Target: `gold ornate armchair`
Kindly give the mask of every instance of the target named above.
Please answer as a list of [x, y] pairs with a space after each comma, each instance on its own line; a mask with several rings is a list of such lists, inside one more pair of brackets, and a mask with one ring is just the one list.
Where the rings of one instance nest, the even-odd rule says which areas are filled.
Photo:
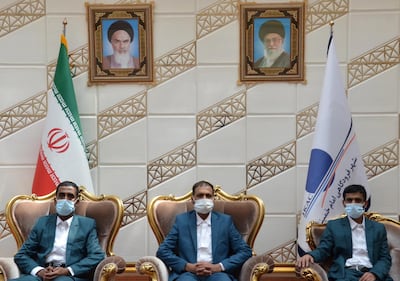
[[[242, 194], [238, 196], [233, 196], [226, 193], [218, 186], [215, 189], [215, 197], [214, 210], [231, 215], [235, 225], [242, 236], [249, 246], [253, 247], [256, 236], [263, 222], [265, 210], [262, 200], [255, 196], [247, 195]], [[148, 206], [147, 211], [148, 220], [159, 244], [163, 241], [174, 223], [176, 215], [193, 209], [193, 205], [190, 200], [192, 193], [190, 192], [181, 197], [167, 196], [159, 196], [154, 198]], [[271, 256], [257, 256], [255, 255], [247, 260], [242, 267], [239, 278], [240, 281], [254, 281], [258, 280], [262, 274], [272, 272], [274, 265]], [[145, 274], [151, 277], [152, 281], [168, 281], [168, 269], [161, 260], [154, 256], [146, 256], [139, 259], [136, 264], [136, 268], [140, 273]]]
[[[376, 213], [366, 213], [365, 215], [370, 219], [384, 224], [387, 234], [389, 249], [392, 259], [392, 265], [390, 271], [390, 275], [394, 281], [400, 281], [400, 222], [380, 215]], [[297, 273], [307, 280], [318, 281], [328, 281], [327, 274], [331, 261], [326, 261], [325, 263], [319, 264], [314, 264], [307, 268], [302, 269], [298, 268], [296, 269]], [[316, 248], [319, 245], [322, 234], [326, 227], [326, 224], [322, 224], [311, 222], [306, 226], [306, 239], [308, 244], [312, 250]]]
[[[115, 196], [106, 196], [102, 195], [98, 197], [91, 194], [84, 188], [80, 186], [80, 202], [76, 206], [75, 213], [84, 216], [90, 217], [96, 220], [97, 231], [100, 244], [104, 250], [107, 256], [104, 260], [100, 262], [95, 271], [93, 280], [100, 281], [114, 280], [116, 273], [122, 273], [125, 269], [125, 262], [123, 258], [115, 255], [112, 251], [115, 238], [120, 228], [123, 217], [123, 204], [121, 200]], [[6, 207], [6, 220], [15, 239], [18, 248], [20, 248], [28, 236], [37, 219], [42, 216], [55, 213], [55, 206], [54, 201], [55, 191], [47, 195], [39, 197], [35, 195], [20, 195], [13, 198], [9, 201]], [[17, 266], [14, 262], [12, 257], [0, 257], [0, 281], [18, 277], [20, 273]]]

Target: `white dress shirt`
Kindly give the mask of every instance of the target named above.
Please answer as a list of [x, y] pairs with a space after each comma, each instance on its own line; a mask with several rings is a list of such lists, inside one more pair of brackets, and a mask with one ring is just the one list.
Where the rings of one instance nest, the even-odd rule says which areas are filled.
[[352, 257], [346, 260], [345, 267], [354, 266], [364, 266], [372, 269], [372, 265], [368, 255], [368, 251], [366, 242], [365, 227], [365, 221], [364, 217], [361, 224], [359, 224], [352, 219], [348, 218], [350, 223], [352, 235]]
[[212, 263], [212, 249], [211, 226], [211, 215], [209, 215], [204, 221], [196, 212], [197, 222], [197, 260], [198, 262], [203, 261]]

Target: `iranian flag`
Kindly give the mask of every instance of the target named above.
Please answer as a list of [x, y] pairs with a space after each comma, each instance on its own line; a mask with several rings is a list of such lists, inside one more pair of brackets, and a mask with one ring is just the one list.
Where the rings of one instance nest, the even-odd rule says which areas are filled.
[[37, 163], [32, 189], [32, 193], [39, 195], [44, 195], [53, 191], [59, 183], [66, 180], [75, 182], [78, 186], [84, 186], [88, 191], [93, 192], [93, 186], [87, 157], [85, 152], [86, 148], [83, 137], [71, 73], [69, 68], [68, 51], [66, 38], [62, 34], [61, 39], [61, 44], [52, 88], [48, 92], [47, 106], [48, 109], [41, 141]]

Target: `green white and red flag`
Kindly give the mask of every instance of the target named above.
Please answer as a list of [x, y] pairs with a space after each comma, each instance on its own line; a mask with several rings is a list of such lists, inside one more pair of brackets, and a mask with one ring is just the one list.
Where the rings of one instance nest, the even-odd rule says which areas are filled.
[[62, 35], [58, 59], [52, 88], [48, 91], [47, 106], [47, 115], [44, 126], [32, 188], [32, 193], [39, 195], [44, 195], [53, 191], [60, 182], [67, 180], [72, 181], [80, 186], [84, 186], [88, 191], [93, 192], [93, 186], [88, 161], [86, 154], [86, 147], [83, 137], [73, 83], [69, 65], [67, 41], [64, 35]]

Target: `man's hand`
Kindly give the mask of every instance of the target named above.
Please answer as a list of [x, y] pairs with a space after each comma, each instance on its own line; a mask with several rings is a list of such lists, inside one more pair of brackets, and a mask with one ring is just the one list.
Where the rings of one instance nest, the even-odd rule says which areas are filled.
[[46, 268], [39, 271], [37, 274], [42, 280], [50, 280], [55, 278], [59, 276], [69, 276], [70, 274], [70, 273], [68, 269], [63, 267], [52, 267], [50, 266]]
[[374, 281], [376, 280], [376, 276], [372, 273], [371, 272], [367, 272], [363, 274], [359, 280], [360, 281]]
[[186, 264], [185, 269], [186, 271], [191, 272], [199, 276], [209, 276], [214, 273], [223, 271], [222, 270], [221, 267], [219, 264], [212, 264], [208, 262], [199, 262], [194, 264], [188, 263]]
[[305, 254], [305, 255], [298, 259], [296, 263], [296, 266], [301, 268], [308, 267], [309, 267], [309, 265], [314, 263], [314, 260], [312, 256], [308, 254]]

